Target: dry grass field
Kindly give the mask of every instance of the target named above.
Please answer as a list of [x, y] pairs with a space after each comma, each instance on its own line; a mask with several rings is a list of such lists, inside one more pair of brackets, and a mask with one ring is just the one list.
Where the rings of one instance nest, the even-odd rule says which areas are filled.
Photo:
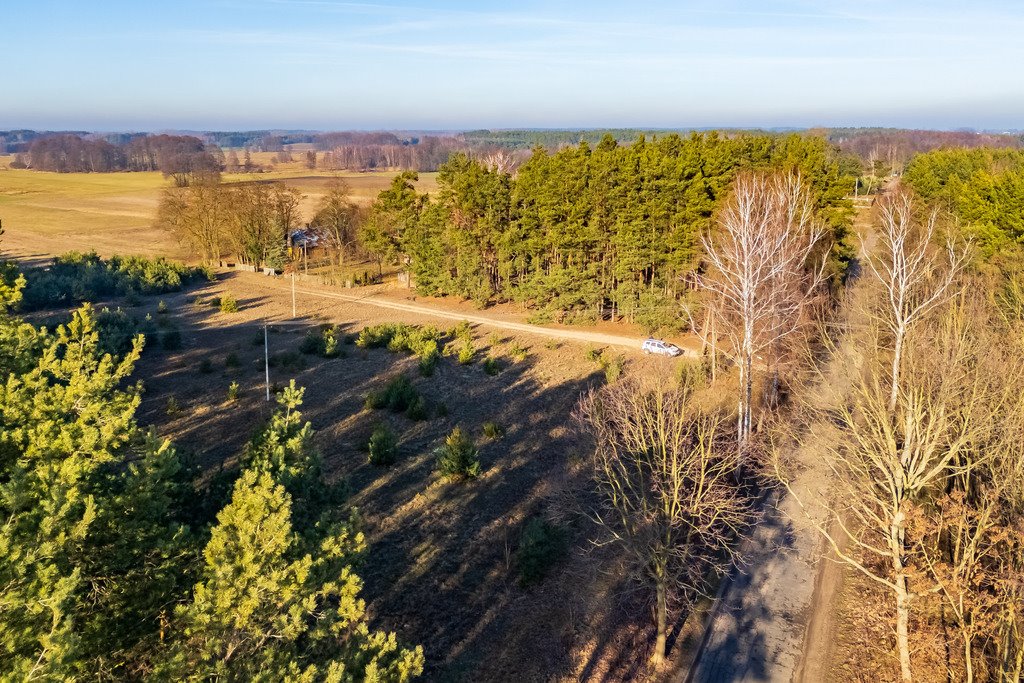
[[[24, 258], [40, 258], [73, 250], [95, 250], [102, 255], [127, 254], [181, 258], [186, 257], [172, 237], [153, 226], [160, 195], [172, 183], [157, 172], [131, 173], [57, 173], [10, 169], [9, 164], [13, 157], [0, 155], [0, 220], [5, 231], [0, 247], [4, 252]], [[224, 182], [281, 181], [300, 190], [304, 196], [301, 205], [303, 219], [309, 218], [332, 180], [338, 176], [348, 183], [356, 202], [367, 204], [392, 181], [395, 172], [354, 173], [311, 170], [296, 161], [264, 173], [224, 175]], [[431, 191], [436, 188], [436, 174], [420, 174], [420, 191]], [[256, 153], [254, 160], [261, 164], [269, 162], [270, 153]]]
[[[233, 464], [253, 430], [269, 417], [272, 406], [264, 399], [262, 321], [276, 323], [270, 334], [271, 382], [280, 388], [293, 379], [307, 390], [303, 412], [312, 421], [329, 478], [347, 483], [351, 501], [361, 512], [370, 552], [360, 573], [373, 626], [397, 630], [406, 640], [425, 645], [428, 681], [504, 681], [643, 680], [652, 636], [644, 596], [628, 588], [605, 553], [589, 545], [595, 531], [579, 507], [589, 490], [586, 451], [569, 416], [582, 390], [605, 381], [599, 365], [588, 357], [588, 345], [475, 329], [477, 360], [465, 366], [448, 357], [441, 360], [433, 377], [420, 377], [414, 358], [380, 349], [366, 350], [346, 344], [341, 358], [329, 359], [297, 353], [304, 334], [319, 324], [332, 321], [350, 334], [367, 325], [395, 321], [451, 327], [453, 321], [385, 310], [362, 304], [308, 299], [301, 302], [298, 320], [291, 321], [290, 299], [252, 288], [253, 275], [229, 273], [192, 291], [132, 301], [110, 300], [141, 320], [148, 312], [160, 325], [180, 328], [184, 342], [181, 350], [163, 351], [153, 336], [135, 374], [146, 386], [139, 419], [173, 442], [208, 474]], [[524, 588], [518, 584], [516, 559], [525, 523], [537, 516], [555, 519], [569, 533], [570, 551], [540, 584]], [[481, 450], [482, 474], [474, 481], [445, 481], [435, 471], [433, 451], [457, 424], [470, 433]], [[430, 419], [415, 422], [404, 415], [364, 408], [364, 395], [404, 372], [430, 405]], [[378, 468], [367, 463], [366, 443], [375, 425], [385, 422], [399, 435], [399, 460], [393, 467]], [[626, 371], [671, 375], [676, 361], [628, 354]], [[229, 292], [239, 301], [241, 311], [225, 315], [207, 302]], [[481, 362], [487, 354], [499, 359], [503, 369], [493, 377], [484, 372]], [[482, 426], [492, 420], [505, 434], [488, 439]], [[226, 391], [232, 381], [241, 387], [239, 400], [229, 402]], [[526, 358], [516, 361], [511, 354], [515, 346], [529, 350]], [[164, 300], [168, 313], [157, 314], [157, 301]], [[688, 650], [681, 636], [677, 656]]]

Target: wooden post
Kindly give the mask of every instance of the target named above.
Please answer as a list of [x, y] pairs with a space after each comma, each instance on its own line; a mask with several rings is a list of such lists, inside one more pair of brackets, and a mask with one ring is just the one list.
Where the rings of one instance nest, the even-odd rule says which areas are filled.
[[268, 327], [265, 322], [264, 329], [265, 364], [265, 376], [266, 398], [268, 403], [271, 399], [270, 385], [269, 376], [269, 356], [268, 333]]

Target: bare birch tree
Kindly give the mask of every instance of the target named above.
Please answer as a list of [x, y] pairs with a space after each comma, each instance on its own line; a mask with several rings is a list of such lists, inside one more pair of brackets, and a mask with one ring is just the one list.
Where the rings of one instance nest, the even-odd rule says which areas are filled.
[[[881, 200], [875, 254], [864, 258], [882, 288], [882, 303], [876, 315], [892, 335], [892, 350], [889, 405], [891, 411], [895, 409], [899, 388], [903, 351], [907, 337], [914, 325], [936, 307], [942, 304], [955, 294], [954, 285], [966, 262], [967, 250], [957, 250], [951, 240], [946, 243], [945, 258], [934, 246], [938, 216], [937, 210], [933, 210], [922, 220], [918, 219], [920, 212], [911, 193], [898, 189]], [[861, 236], [862, 245], [867, 241]]]
[[697, 283], [711, 295], [709, 304], [715, 331], [722, 337], [739, 369], [738, 437], [742, 453], [751, 435], [754, 374], [759, 354], [777, 345], [800, 328], [804, 310], [824, 280], [824, 262], [815, 268], [808, 264], [824, 233], [814, 222], [811, 203], [800, 175], [741, 175], [734, 183], [733, 192], [720, 215], [716, 234], [702, 237], [709, 268], [707, 274], [700, 276]]
[[756, 518], [750, 498], [734, 482], [737, 459], [719, 416], [696, 409], [687, 390], [660, 384], [648, 389], [631, 378], [585, 394], [576, 411], [576, 418], [594, 438], [594, 475], [600, 501], [592, 516], [607, 534], [599, 543], [613, 543], [622, 549], [632, 577], [654, 590], [657, 636], [651, 662], [661, 664], [666, 654], [669, 602], [688, 602], [705, 593], [710, 575], [724, 573], [732, 562], [736, 537]]
[[823, 504], [830, 513], [821, 521], [811, 518], [837, 557], [888, 591], [894, 601], [896, 645], [903, 682], [913, 681], [910, 623], [912, 605], [921, 597], [942, 590], [942, 584], [919, 569], [922, 559], [909, 534], [910, 522], [923, 503], [930, 500], [979, 459], [979, 445], [988, 442], [1014, 397], [982, 369], [985, 350], [973, 318], [965, 314], [965, 300], [959, 297], [919, 324], [904, 349], [902, 376], [894, 409], [890, 401], [888, 330], [871, 316], [847, 338], [849, 389], [829, 401], [806, 404], [816, 442], [821, 444], [820, 455], [835, 489]]

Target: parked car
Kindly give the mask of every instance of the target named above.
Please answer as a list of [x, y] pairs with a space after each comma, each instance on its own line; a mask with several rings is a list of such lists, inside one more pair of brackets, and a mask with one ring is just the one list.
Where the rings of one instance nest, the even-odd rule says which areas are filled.
[[682, 351], [679, 347], [673, 344], [660, 340], [649, 338], [643, 342], [642, 347], [643, 352], [653, 354], [663, 355], [673, 357], [681, 355]]

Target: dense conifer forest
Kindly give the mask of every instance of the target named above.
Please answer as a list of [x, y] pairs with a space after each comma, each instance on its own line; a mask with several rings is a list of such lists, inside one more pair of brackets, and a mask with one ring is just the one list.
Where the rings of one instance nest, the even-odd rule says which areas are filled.
[[417, 196], [411, 185], [412, 176], [401, 176], [378, 198], [364, 231], [366, 246], [382, 258], [406, 264], [422, 294], [459, 296], [479, 302], [516, 301], [536, 310], [538, 317], [593, 321], [604, 317], [636, 319], [654, 330], [677, 319], [701, 259], [700, 236], [708, 231], [718, 207], [737, 173], [772, 168], [799, 175], [809, 189], [815, 215], [826, 225], [831, 238], [830, 272], [841, 278], [851, 253], [848, 238], [852, 209], [846, 197], [854, 185], [858, 167], [819, 136], [694, 134], [684, 138], [677, 135], [619, 145], [609, 133], [594, 147], [585, 142], [553, 152], [538, 147], [513, 175], [466, 155], [457, 153], [440, 170], [437, 197]]

